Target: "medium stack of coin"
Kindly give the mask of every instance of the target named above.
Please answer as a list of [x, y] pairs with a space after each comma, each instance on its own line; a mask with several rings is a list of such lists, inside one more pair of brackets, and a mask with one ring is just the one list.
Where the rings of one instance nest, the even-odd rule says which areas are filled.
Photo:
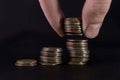
[[84, 64], [88, 61], [89, 57], [88, 43], [86, 42], [89, 40], [85, 40], [82, 30], [81, 22], [80, 22], [79, 18], [65, 18], [64, 23], [64, 25], [65, 35], [70, 37], [67, 37], [67, 40], [66, 45], [68, 50], [70, 54], [70, 59], [69, 64], [83, 65]]
[[33, 59], [20, 59], [16, 61], [15, 66], [36, 66], [37, 64], [37, 60]]
[[81, 24], [79, 18], [65, 18], [64, 23], [65, 28], [64, 26], [65, 33], [67, 36], [74, 35], [80, 35], [81, 37], [82, 33]]
[[67, 47], [67, 48], [70, 54], [70, 60], [69, 64], [82, 65], [86, 64], [86, 63], [89, 59], [89, 53], [87, 40], [79, 40], [69, 39], [69, 41], [68, 39], [66, 43]]
[[54, 47], [43, 47], [40, 53], [41, 53], [40, 58], [40, 64], [43, 65], [57, 65], [62, 63], [62, 48]]

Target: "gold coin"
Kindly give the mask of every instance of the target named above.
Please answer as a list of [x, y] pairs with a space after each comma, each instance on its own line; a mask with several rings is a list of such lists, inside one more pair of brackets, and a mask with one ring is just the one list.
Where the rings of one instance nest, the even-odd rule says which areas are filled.
[[85, 43], [89, 40], [78, 40], [72, 39], [68, 39], [67, 42], [76, 42], [81, 43]]
[[77, 53], [73, 52], [70, 52], [70, 57], [89, 57], [89, 53], [88, 52], [84, 53], [80, 52], [82, 53], [78, 52], [80, 53], [75, 52]]
[[37, 64], [37, 60], [33, 59], [19, 59], [21, 60], [17, 60], [15, 64], [15, 66], [36, 66]]
[[82, 28], [78, 26], [66, 26], [65, 29], [72, 29], [81, 30]]
[[41, 61], [50, 62], [55, 62], [53, 61], [58, 62], [62, 60], [62, 58], [60, 57], [52, 57], [40, 56]]
[[71, 36], [82, 36], [84, 34], [80, 33], [66, 33], [66, 35]]
[[82, 28], [80, 24], [65, 24], [64, 27], [67, 28], [73, 27], [78, 28]]
[[54, 66], [62, 63], [50, 63], [40, 62], [41, 65], [46, 66]]
[[41, 51], [41, 56], [54, 57], [62, 56], [62, 53], [60, 52], [54, 52], [56, 53], [52, 52], [47, 52]]
[[68, 33], [66, 32], [71, 33], [77, 34], [75, 33], [80, 34], [82, 32], [81, 29], [66, 29], [65, 32]]
[[90, 59], [87, 57], [82, 57], [80, 58], [70, 58], [69, 64], [72, 65], [82, 65], [86, 64], [86, 62]]
[[41, 51], [43, 51], [46, 52], [44, 51], [49, 52], [62, 52], [62, 48], [54, 47], [43, 47]]
[[68, 42], [67, 40], [66, 44], [72, 46], [70, 45], [81, 46], [88, 46], [88, 43], [80, 42]]
[[64, 22], [65, 25], [76, 24], [76, 25], [80, 25], [80, 23], [78, 22]]
[[65, 24], [80, 24], [80, 22], [79, 18], [65, 18], [64, 23]]

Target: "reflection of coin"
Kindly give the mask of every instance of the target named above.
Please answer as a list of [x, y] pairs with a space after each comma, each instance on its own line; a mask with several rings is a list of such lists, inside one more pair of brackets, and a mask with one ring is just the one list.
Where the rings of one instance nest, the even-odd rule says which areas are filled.
[[17, 66], [36, 66], [37, 64], [37, 60], [31, 59], [19, 59], [21, 60], [17, 60], [15, 64]]
[[51, 52], [61, 52], [63, 50], [61, 48], [53, 47], [44, 47], [43, 46], [42, 51], [45, 51], [48, 52], [46, 51]]

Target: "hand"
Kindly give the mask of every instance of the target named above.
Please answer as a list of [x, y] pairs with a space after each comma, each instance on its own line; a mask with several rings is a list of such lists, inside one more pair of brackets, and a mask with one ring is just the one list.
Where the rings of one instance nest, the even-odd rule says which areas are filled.
[[[112, 1], [113, 0], [86, 0], [85, 4], [84, 5], [82, 13], [83, 31], [86, 36], [86, 37], [91, 38], [93, 38], [97, 36], [101, 27], [105, 17], [110, 7], [110, 5]], [[48, 21], [52, 27], [60, 36], [64, 36], [64, 32], [62, 28], [62, 20], [64, 17], [64, 15], [62, 11], [59, 6], [59, 1], [57, 0], [39, 0], [41, 7]]]

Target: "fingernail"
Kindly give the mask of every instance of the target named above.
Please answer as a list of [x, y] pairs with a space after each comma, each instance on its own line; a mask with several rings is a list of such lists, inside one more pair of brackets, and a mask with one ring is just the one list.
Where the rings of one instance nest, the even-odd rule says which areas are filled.
[[61, 37], [64, 37], [65, 36], [63, 32], [57, 34]]
[[88, 25], [88, 26], [85, 32], [86, 37], [91, 38], [95, 38], [98, 34], [101, 26], [101, 22], [100, 24], [92, 24]]

